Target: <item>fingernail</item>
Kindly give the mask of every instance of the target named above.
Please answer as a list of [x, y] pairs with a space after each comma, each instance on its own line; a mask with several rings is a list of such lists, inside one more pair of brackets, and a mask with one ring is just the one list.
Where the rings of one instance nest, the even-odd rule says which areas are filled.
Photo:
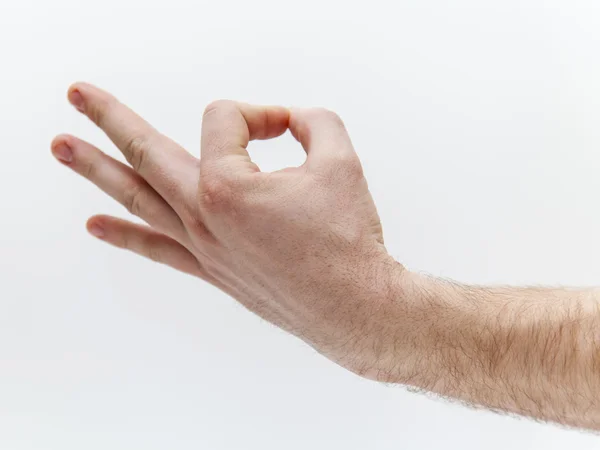
[[89, 226], [89, 232], [94, 236], [98, 238], [100, 238], [104, 237], [105, 233], [104, 229], [99, 225], [98, 224], [94, 224]]
[[69, 100], [74, 107], [79, 111], [84, 113], [84, 100], [82, 96], [79, 91], [75, 90], [73, 90], [73, 91], [69, 93]]
[[70, 147], [65, 143], [61, 143], [52, 149], [53, 155], [59, 160], [65, 163], [71, 163], [73, 160], [73, 153]]

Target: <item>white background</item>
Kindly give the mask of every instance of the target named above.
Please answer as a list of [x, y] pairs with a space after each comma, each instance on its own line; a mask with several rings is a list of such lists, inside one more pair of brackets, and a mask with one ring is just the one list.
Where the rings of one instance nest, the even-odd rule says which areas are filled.
[[[600, 203], [600, 6], [597, 1], [511, 0], [402, 0], [393, 2], [139, 1], [0, 1], [0, 448], [4, 450], [43, 449], [462, 449], [597, 449], [600, 437], [478, 411], [359, 379], [239, 307], [233, 300], [201, 282], [107, 246], [85, 234], [84, 222], [93, 213], [125, 214], [110, 198], [54, 161], [48, 148], [54, 134], [70, 131], [117, 155], [105, 137], [66, 103], [65, 92], [71, 81], [86, 80], [108, 89], [194, 153], [199, 153], [200, 116], [207, 102], [221, 97], [251, 102], [330, 107], [343, 117], [363, 162], [382, 219], [389, 251], [410, 268], [473, 283], [589, 285], [600, 283]], [[265, 171], [302, 162], [302, 151], [289, 136], [252, 146], [251, 153]]]

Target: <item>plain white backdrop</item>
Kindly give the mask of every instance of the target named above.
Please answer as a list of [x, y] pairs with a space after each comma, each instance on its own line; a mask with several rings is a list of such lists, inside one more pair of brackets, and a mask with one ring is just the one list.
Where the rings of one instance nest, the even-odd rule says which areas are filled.
[[[477, 0], [329, 1], [134, 1], [0, 0], [0, 446], [1, 450], [140, 449], [526, 449], [599, 448], [599, 436], [470, 409], [357, 378], [249, 313], [225, 295], [195, 279], [112, 248], [88, 236], [83, 225], [90, 214], [105, 213], [127, 216], [124, 210], [90, 184], [59, 165], [50, 155], [49, 144], [55, 133], [72, 132], [117, 156], [109, 141], [65, 101], [66, 89], [72, 81], [87, 80], [114, 93], [163, 131], [197, 154], [202, 111], [208, 102], [221, 97], [259, 103], [328, 107], [343, 116], [362, 161], [383, 222], [388, 251], [410, 268], [473, 283], [600, 285], [600, 177], [600, 6], [597, 1], [513, 0], [494, 2]], [[303, 152], [288, 134], [277, 140], [251, 146], [251, 153], [265, 171], [302, 163]]]

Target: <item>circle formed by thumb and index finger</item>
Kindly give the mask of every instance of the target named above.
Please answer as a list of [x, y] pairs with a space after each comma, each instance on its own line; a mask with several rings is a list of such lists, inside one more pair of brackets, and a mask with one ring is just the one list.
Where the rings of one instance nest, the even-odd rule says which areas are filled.
[[260, 106], [226, 100], [218, 100], [210, 104], [205, 110], [202, 123], [201, 154], [201, 163], [206, 164], [212, 164], [226, 159], [231, 165], [240, 170], [251, 162], [247, 149], [249, 141], [256, 139], [270, 139], [280, 136], [288, 129], [290, 112], [288, 108], [277, 106]]

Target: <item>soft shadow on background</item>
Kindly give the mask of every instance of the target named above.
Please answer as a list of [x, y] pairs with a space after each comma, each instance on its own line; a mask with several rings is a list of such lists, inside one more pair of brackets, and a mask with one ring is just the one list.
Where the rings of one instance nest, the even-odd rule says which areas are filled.
[[[198, 153], [201, 115], [206, 103], [220, 97], [259, 103], [327, 107], [341, 114], [357, 148], [381, 216], [389, 251], [410, 268], [473, 283], [599, 285], [600, 177], [600, 5], [592, 1], [510, 0], [502, 2], [409, 0], [397, 2], [210, 2], [107, 0], [101, 3], [32, 0], [0, 3], [0, 200], [0, 449], [43, 449], [359, 449], [597, 449], [600, 441], [595, 436], [469, 409], [359, 379], [326, 360], [301, 343], [251, 315], [219, 291], [196, 280], [97, 242], [85, 233], [84, 222], [93, 213], [127, 214], [117, 204], [53, 160], [48, 146], [55, 133], [71, 132], [117, 155], [105, 137], [66, 103], [65, 92], [71, 82], [86, 79], [112, 92], [193, 153]], [[265, 171], [302, 163], [303, 153], [288, 134], [277, 141], [252, 145], [251, 153]]]

